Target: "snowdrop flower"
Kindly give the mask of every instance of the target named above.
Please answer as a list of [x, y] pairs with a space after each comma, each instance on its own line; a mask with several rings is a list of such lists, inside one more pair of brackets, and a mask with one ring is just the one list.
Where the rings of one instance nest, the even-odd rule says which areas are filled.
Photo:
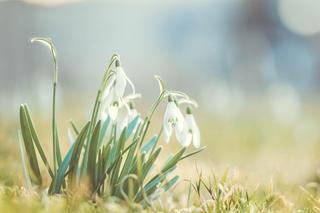
[[135, 89], [133, 84], [129, 78], [128, 78], [123, 69], [121, 65], [119, 60], [116, 60], [115, 65], [115, 69], [114, 73], [109, 80], [107, 88], [104, 91], [102, 97], [102, 112], [101, 117], [103, 121], [107, 118], [108, 114], [112, 120], [116, 120], [118, 113], [118, 111], [122, 104], [126, 105], [127, 107], [126, 101], [123, 100], [123, 98], [127, 84], [128, 82], [132, 89], [132, 95], [136, 94], [135, 93]]
[[164, 116], [163, 128], [164, 132], [165, 142], [168, 143], [169, 143], [170, 139], [173, 129], [175, 130], [176, 137], [180, 143], [180, 136], [184, 126], [183, 120], [183, 116], [180, 110], [176, 104], [173, 100], [171, 96], [169, 96], [168, 102]]
[[194, 147], [197, 148], [201, 147], [200, 146], [200, 132], [198, 127], [196, 123], [190, 107], [187, 107], [186, 115], [184, 121], [184, 126], [183, 131], [179, 134], [181, 144], [186, 147], [190, 145], [192, 141]]

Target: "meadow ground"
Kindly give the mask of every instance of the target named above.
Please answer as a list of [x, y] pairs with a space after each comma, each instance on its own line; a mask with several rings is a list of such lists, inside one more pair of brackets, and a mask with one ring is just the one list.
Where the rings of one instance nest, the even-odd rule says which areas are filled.
[[[168, 212], [172, 211], [193, 212], [273, 212], [320, 212], [320, 177], [319, 168], [320, 114], [316, 103], [304, 107], [304, 113], [296, 121], [289, 123], [280, 122], [272, 117], [269, 111], [261, 107], [252, 107], [256, 110], [249, 109], [245, 112], [230, 116], [219, 116], [215, 114], [197, 114], [202, 136], [202, 145], [208, 147], [198, 155], [179, 163], [176, 173], [182, 177], [174, 188], [160, 197], [153, 205], [154, 209], [124, 202], [113, 198], [99, 198], [94, 202], [88, 201], [81, 196], [57, 196], [47, 197], [42, 189], [36, 189], [29, 191], [25, 190], [18, 149], [17, 136], [18, 120], [5, 118], [0, 120], [0, 140], [1, 144], [0, 153], [0, 212], [125, 212], [129, 210], [144, 211], [150, 211], [154, 210]], [[43, 141], [50, 140], [50, 120], [37, 115], [34, 119], [40, 137]], [[59, 120], [61, 129], [68, 125], [68, 117], [78, 115], [81, 111], [65, 111], [60, 113]], [[177, 150], [179, 146], [174, 140], [168, 146], [161, 141], [164, 148], [164, 155]], [[62, 151], [69, 147], [66, 133], [61, 133], [62, 137], [61, 141]], [[51, 143], [44, 144], [46, 152], [50, 153]], [[154, 119], [161, 122], [161, 116]], [[81, 119], [74, 119], [81, 124]], [[41, 169], [45, 170], [43, 164]]]

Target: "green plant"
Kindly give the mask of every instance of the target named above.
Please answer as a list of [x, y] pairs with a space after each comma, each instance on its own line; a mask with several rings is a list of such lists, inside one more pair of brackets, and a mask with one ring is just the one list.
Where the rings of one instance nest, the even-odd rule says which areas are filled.
[[[54, 63], [52, 130], [53, 160], [53, 168], [51, 165], [43, 149], [35, 128], [27, 104], [20, 105], [20, 118], [21, 130], [19, 136], [20, 152], [23, 164], [25, 180], [28, 187], [35, 186], [44, 187], [37, 155], [38, 153], [46, 168], [51, 180], [48, 190], [49, 195], [75, 191], [81, 186], [86, 186], [88, 195], [113, 196], [132, 202], [137, 202], [145, 204], [149, 204], [151, 198], [156, 198], [159, 193], [169, 190], [177, 181], [180, 176], [177, 175], [170, 179], [169, 175], [175, 169], [178, 162], [203, 150], [202, 148], [187, 154], [185, 153], [188, 145], [193, 141], [195, 147], [200, 147], [200, 135], [189, 106], [185, 120], [178, 106], [185, 103], [189, 105], [197, 106], [195, 102], [182, 92], [166, 90], [160, 77], [156, 76], [160, 89], [160, 95], [152, 106], [146, 117], [142, 119], [133, 106], [132, 100], [141, 96], [136, 93], [132, 83], [123, 70], [119, 56], [114, 54], [111, 58], [103, 77], [94, 105], [91, 119], [80, 129], [71, 121], [71, 127], [68, 131], [72, 145], [63, 158], [60, 149], [55, 107], [56, 99], [56, 88], [58, 81], [58, 70], [56, 50], [51, 39], [47, 38], [34, 38], [31, 42], [40, 42], [50, 48]], [[169, 157], [160, 170], [152, 172], [153, 166], [161, 153], [162, 147], [157, 144], [164, 128], [167, 143], [174, 129], [178, 140], [183, 146], [175, 155]], [[148, 140], [145, 139], [152, 118], [158, 106], [167, 97], [169, 101], [164, 118], [164, 123], [159, 133]], [[127, 83], [132, 87], [132, 94], [124, 96]], [[120, 117], [123, 110], [124, 116]]]

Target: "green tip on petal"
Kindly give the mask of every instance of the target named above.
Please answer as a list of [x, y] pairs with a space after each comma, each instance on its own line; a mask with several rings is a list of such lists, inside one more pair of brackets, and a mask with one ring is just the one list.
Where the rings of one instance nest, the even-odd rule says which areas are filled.
[[120, 67], [120, 60], [118, 58], [115, 62], [115, 66], [118, 67]]
[[119, 102], [118, 101], [114, 101], [112, 104], [112, 106], [117, 107], [119, 106]]
[[192, 111], [190, 107], [188, 106], [186, 109], [186, 114], [192, 114]]
[[129, 102], [129, 107], [132, 111], [135, 107], [134, 106], [134, 103], [133, 102]]
[[172, 102], [173, 100], [172, 96], [170, 94], [168, 97], [168, 102]]

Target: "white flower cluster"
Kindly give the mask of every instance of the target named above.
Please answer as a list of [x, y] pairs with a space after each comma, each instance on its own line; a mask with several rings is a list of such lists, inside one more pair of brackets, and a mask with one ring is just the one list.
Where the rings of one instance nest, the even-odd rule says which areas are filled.
[[[117, 127], [121, 130], [131, 122], [135, 118], [140, 115], [136, 109], [133, 106], [132, 100], [141, 97], [141, 95], [135, 92], [135, 88], [131, 80], [129, 79], [120, 63], [119, 58], [115, 62], [115, 69], [111, 71], [111, 73], [106, 84], [107, 85], [102, 94], [101, 103], [101, 112], [100, 117], [103, 122], [109, 117], [114, 123], [117, 123]], [[173, 92], [172, 95], [169, 90], [163, 97], [168, 97], [168, 102], [164, 116], [163, 126], [163, 130], [166, 143], [169, 143], [173, 130], [175, 131], [175, 134], [178, 141], [182, 146], [186, 147], [193, 143], [194, 147], [199, 148], [200, 146], [200, 132], [193, 115], [189, 106], [187, 108], [185, 118], [178, 107], [182, 103], [192, 103], [179, 94], [179, 95]], [[131, 93], [125, 96], [126, 88], [129, 83], [131, 89]], [[119, 113], [120, 109], [124, 109], [124, 113]]]
[[167, 106], [164, 116], [164, 121], [163, 126], [165, 139], [166, 143], [169, 143], [171, 135], [173, 130], [175, 130], [175, 134], [177, 139], [181, 145], [186, 147], [190, 145], [192, 141], [195, 148], [200, 148], [200, 132], [198, 127], [196, 123], [190, 107], [187, 107], [186, 114], [184, 118], [178, 106], [178, 102], [174, 101], [170, 95]]

